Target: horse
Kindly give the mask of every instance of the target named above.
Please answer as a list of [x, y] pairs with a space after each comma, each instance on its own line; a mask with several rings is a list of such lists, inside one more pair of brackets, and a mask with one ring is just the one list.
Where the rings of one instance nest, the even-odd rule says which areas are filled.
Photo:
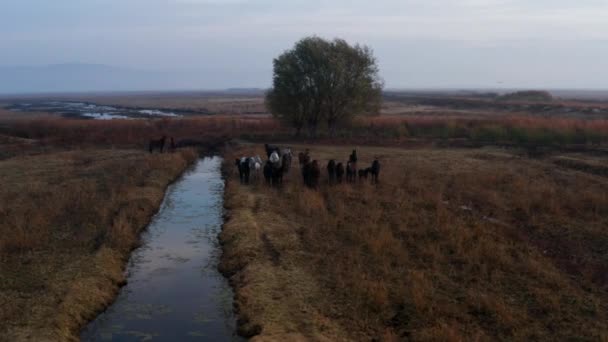
[[274, 150], [271, 154], [269, 158], [269, 162], [272, 168], [272, 181], [273, 185], [277, 186], [282, 184], [283, 175], [288, 167], [287, 165], [286, 158], [280, 156], [278, 152]]
[[334, 184], [336, 180], [336, 163], [334, 159], [332, 159], [328, 162], [327, 167], [327, 169], [329, 181], [329, 184]]
[[262, 166], [263, 162], [259, 155], [257, 155], [254, 157], [249, 158], [249, 163], [250, 171], [254, 173], [252, 173], [253, 177], [256, 181], [259, 179]]
[[336, 179], [338, 183], [342, 183], [344, 173], [345, 173], [344, 165], [341, 162], [336, 165], [335, 175], [336, 173]]
[[357, 165], [350, 161], [348, 163], [347, 161], [346, 172], [346, 178], [347, 182], [356, 182], [357, 171], [356, 166]]
[[301, 167], [310, 162], [309, 149], [306, 149], [305, 152], [301, 152], [298, 154], [299, 164]]
[[378, 184], [379, 175], [380, 171], [380, 163], [377, 158], [373, 162], [371, 167], [370, 170], [372, 176], [371, 179], [372, 184]]
[[176, 149], [176, 145], [173, 137], [170, 137], [169, 151], [172, 152], [174, 152]]
[[267, 157], [270, 157], [273, 152], [278, 152], [276, 153], [280, 154], [280, 148], [277, 146], [273, 146], [268, 144], [264, 144], [267, 155]]
[[236, 159], [235, 162], [239, 172], [239, 176], [241, 184], [247, 184], [249, 183], [250, 171], [250, 162], [251, 158], [245, 157], [240, 158], [242, 159]]
[[267, 161], [264, 166], [263, 173], [267, 184], [270, 185], [272, 184], [272, 178], [273, 170], [270, 161]]
[[371, 172], [371, 168], [365, 168], [367, 169], [362, 169], [358, 170], [358, 174], [359, 178], [360, 181], [364, 179], [366, 180], [368, 178], [368, 174]]
[[306, 164], [304, 166], [302, 169], [303, 179], [304, 177], [304, 183], [307, 187], [312, 188], [317, 188], [320, 176], [320, 169], [317, 160], [313, 160], [313, 161]]
[[356, 165], [358, 160], [356, 150], [353, 150], [350, 156], [348, 161], [354, 164], [356, 169]]
[[153, 153], [154, 149], [159, 149], [160, 153], [162, 153], [164, 148], [166, 138], [167, 137], [163, 135], [161, 139], [155, 140], [150, 140], [149, 143], [149, 152], [152, 153]]
[[279, 151], [281, 152], [281, 156], [283, 160], [282, 162], [284, 170], [284, 173], [289, 173], [293, 156], [291, 150], [292, 149], [286, 148]]
[[269, 160], [272, 164], [276, 164], [281, 161], [281, 159], [280, 155], [276, 150], [269, 155]]
[[318, 163], [317, 160], [313, 160], [313, 161], [309, 170], [310, 171], [309, 180], [309, 186], [312, 188], [317, 188], [318, 186], [321, 171]]

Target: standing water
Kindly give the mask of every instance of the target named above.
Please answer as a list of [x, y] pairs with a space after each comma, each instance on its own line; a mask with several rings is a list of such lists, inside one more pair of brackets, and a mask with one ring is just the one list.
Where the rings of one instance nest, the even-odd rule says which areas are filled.
[[216, 269], [219, 252], [217, 237], [222, 225], [222, 198], [224, 185], [220, 172], [221, 158], [203, 158], [176, 183], [169, 187], [161, 208], [154, 218], [143, 237], [143, 246], [134, 251], [128, 266], [128, 283], [121, 291], [115, 303], [86, 327], [80, 336], [83, 341], [176, 341], [199, 340], [222, 341], [238, 340], [232, 308], [233, 295], [227, 282]]

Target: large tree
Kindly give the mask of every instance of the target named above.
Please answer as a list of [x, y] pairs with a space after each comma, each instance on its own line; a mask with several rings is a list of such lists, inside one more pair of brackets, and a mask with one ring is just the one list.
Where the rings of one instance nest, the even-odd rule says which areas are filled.
[[285, 52], [274, 60], [273, 88], [266, 94], [267, 106], [274, 116], [293, 126], [299, 135], [303, 128], [307, 127], [311, 136], [315, 136], [320, 124], [325, 122], [332, 135], [335, 131], [336, 126], [351, 119], [354, 115], [377, 110], [381, 99], [382, 83], [378, 75], [378, 68], [371, 49], [365, 46], [356, 45], [352, 46], [340, 39], [328, 41], [318, 37], [309, 37], [301, 40], [295, 44], [294, 48]]

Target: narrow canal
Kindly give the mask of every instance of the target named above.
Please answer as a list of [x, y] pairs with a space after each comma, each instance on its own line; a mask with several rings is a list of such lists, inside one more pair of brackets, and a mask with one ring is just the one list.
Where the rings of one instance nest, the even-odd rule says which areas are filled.
[[199, 160], [196, 166], [168, 189], [161, 208], [144, 234], [142, 247], [133, 252], [128, 267], [128, 284], [121, 291], [115, 303], [86, 327], [81, 334], [82, 341], [227, 341], [240, 340], [236, 335], [236, 324], [232, 309], [233, 294], [226, 279], [217, 271], [217, 263], [220, 251], [217, 236], [221, 229], [224, 185], [220, 172], [221, 158], [212, 157]]

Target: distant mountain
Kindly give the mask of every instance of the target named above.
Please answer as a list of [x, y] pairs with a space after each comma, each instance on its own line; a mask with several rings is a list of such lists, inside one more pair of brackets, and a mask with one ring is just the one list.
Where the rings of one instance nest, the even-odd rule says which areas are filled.
[[145, 71], [94, 64], [60, 64], [44, 66], [32, 66], [0, 67], [0, 93], [66, 92], [111, 91], [166, 89], [172, 84], [170, 75], [166, 73]]

